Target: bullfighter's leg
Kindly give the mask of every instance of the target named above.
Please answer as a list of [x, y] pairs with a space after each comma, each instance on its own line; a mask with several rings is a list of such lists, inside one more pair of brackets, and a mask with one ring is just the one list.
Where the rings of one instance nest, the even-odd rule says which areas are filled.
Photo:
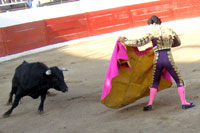
[[41, 102], [38, 109], [39, 113], [43, 113], [44, 111], [43, 106], [44, 108], [44, 102], [46, 98], [46, 93], [45, 93], [41, 95]]
[[170, 51], [168, 51], [168, 62], [166, 66], [167, 71], [168, 71], [175, 81], [177, 85], [177, 89], [179, 94], [183, 110], [184, 109], [186, 109], [194, 107], [195, 105], [192, 103], [187, 102], [185, 95], [184, 81], [183, 80], [178, 69], [175, 64], [174, 59], [173, 61], [172, 55]]
[[13, 103], [11, 108], [6, 112], [5, 112], [3, 116], [5, 119], [5, 117], [9, 117], [15, 107], [16, 108], [18, 106], [20, 99], [24, 96], [21, 94], [16, 94], [15, 99]]
[[160, 57], [158, 51], [156, 54], [155, 52], [154, 62], [153, 71], [154, 69], [153, 76], [153, 81], [151, 86], [150, 89], [149, 101], [147, 105], [142, 109], [145, 111], [147, 111], [152, 109], [152, 105], [157, 92], [158, 87], [159, 85], [162, 72], [163, 67], [162, 62], [162, 58], [158, 58]]

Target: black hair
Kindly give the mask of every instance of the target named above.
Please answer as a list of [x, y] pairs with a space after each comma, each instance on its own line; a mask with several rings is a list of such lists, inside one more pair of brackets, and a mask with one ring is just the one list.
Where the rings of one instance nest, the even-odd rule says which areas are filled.
[[162, 22], [160, 18], [154, 15], [155, 16], [150, 17], [147, 22], [148, 24], [149, 25], [154, 23], [159, 24], [163, 23]]

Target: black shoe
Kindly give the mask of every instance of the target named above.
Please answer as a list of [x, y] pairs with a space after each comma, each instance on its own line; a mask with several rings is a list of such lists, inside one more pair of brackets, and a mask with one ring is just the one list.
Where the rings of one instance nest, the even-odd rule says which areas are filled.
[[147, 111], [152, 109], [152, 105], [147, 105], [149, 106], [145, 106], [143, 110], [143, 111]]
[[182, 105], [182, 109], [186, 109], [191, 108], [195, 106], [193, 103], [190, 103], [190, 105]]

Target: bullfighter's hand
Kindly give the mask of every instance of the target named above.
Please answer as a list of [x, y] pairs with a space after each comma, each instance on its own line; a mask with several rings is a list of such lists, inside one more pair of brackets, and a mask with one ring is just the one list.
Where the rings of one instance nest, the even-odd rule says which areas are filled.
[[119, 37], [119, 41], [123, 43], [124, 43], [127, 38], [125, 37]]

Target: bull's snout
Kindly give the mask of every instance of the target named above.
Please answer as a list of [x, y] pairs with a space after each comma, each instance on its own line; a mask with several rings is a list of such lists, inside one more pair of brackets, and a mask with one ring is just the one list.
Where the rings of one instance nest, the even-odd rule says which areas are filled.
[[63, 92], [63, 93], [68, 91], [68, 85], [67, 87], [66, 83], [62, 82], [64, 83], [61, 83], [57, 86], [55, 86], [55, 89], [59, 91]]
[[64, 93], [68, 91], [68, 88], [64, 88], [66, 89], [62, 89], [63, 94]]
[[65, 88], [64, 86], [62, 90], [61, 90], [63, 93], [68, 91], [68, 87], [65, 83]]

